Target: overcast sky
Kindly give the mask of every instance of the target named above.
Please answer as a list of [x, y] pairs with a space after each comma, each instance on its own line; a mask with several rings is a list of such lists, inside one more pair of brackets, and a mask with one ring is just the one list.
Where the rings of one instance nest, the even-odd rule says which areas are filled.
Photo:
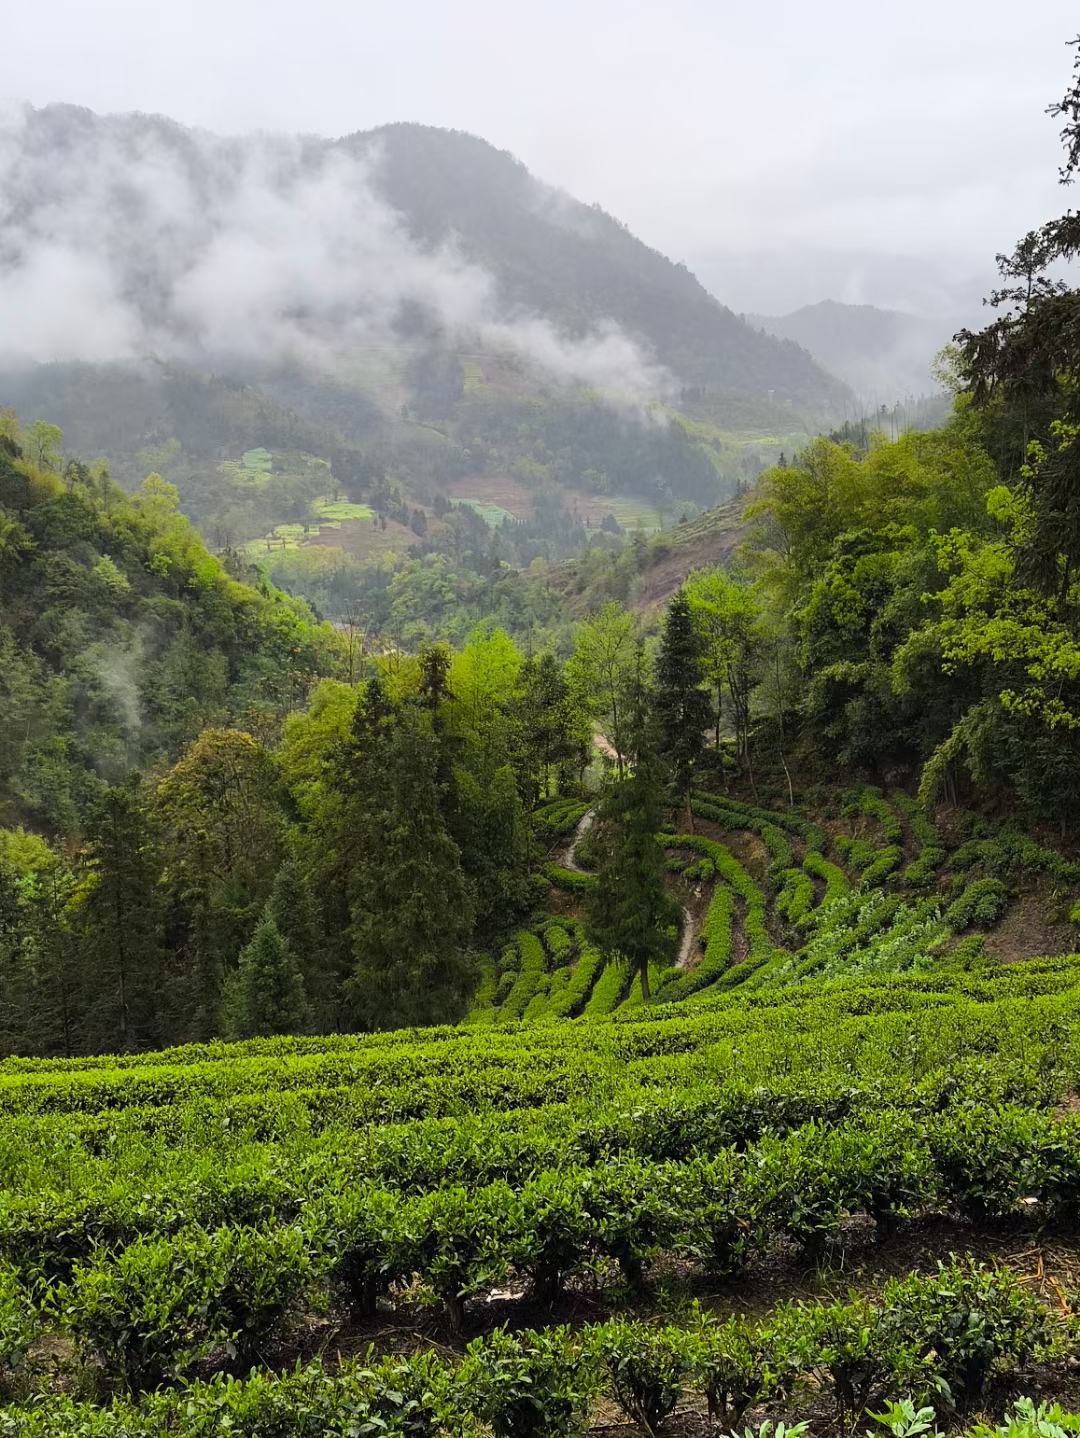
[[644, 239], [695, 269], [735, 308], [782, 308], [826, 296], [945, 309], [989, 273], [993, 254], [1076, 198], [1056, 186], [1058, 127], [1043, 111], [1066, 87], [1073, 53], [1065, 43], [1080, 27], [1076, 0], [813, 0], [493, 0], [51, 0], [5, 8], [3, 88], [36, 105], [65, 100], [101, 111], [144, 110], [220, 131], [299, 130], [338, 135], [399, 119], [469, 130], [518, 155], [541, 177], [616, 214]]

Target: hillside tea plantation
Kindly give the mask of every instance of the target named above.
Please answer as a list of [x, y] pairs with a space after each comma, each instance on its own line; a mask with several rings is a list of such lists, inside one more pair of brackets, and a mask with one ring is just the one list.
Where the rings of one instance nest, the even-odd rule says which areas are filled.
[[[1068, 1397], [1076, 1345], [1072, 1305], [1080, 1192], [1080, 1122], [1073, 1099], [1080, 1071], [1080, 957], [1032, 961], [978, 973], [876, 974], [697, 989], [691, 1001], [625, 1006], [614, 1015], [554, 1021], [573, 1009], [605, 982], [585, 947], [565, 981], [547, 985], [547, 1022], [473, 1025], [361, 1037], [284, 1038], [79, 1060], [7, 1059], [1, 1068], [0, 1352], [7, 1395], [0, 1432], [12, 1435], [166, 1435], [547, 1434], [620, 1431], [706, 1433], [771, 1418], [849, 1429], [900, 1400], [931, 1401], [954, 1430], [1029, 1393]], [[541, 939], [525, 932], [503, 1012], [528, 1015], [551, 964], [576, 950], [569, 928], [551, 924]], [[712, 898], [709, 942], [724, 943], [733, 905]], [[755, 897], [723, 872], [746, 916]]]
[[[95, 361], [57, 363], [58, 338], [15, 337], [0, 390], [0, 1438], [1066, 1438], [1080, 1433], [1080, 294], [1066, 279], [1080, 254], [1080, 216], [1069, 210], [1002, 255], [986, 328], [959, 331], [933, 365], [934, 394], [869, 404], [761, 314], [741, 317], [611, 216], [540, 184], [510, 155], [471, 135], [404, 123], [335, 139], [216, 138], [155, 117], [54, 106], [13, 110], [0, 159], [17, 181], [0, 257], [5, 282], [86, 261], [92, 278], [62, 340], [76, 354], [81, 310], [124, 301], [122, 324], [93, 322]], [[258, 355], [229, 334], [251, 284], [198, 320], [223, 257], [259, 251]], [[1080, 175], [1080, 49], [1068, 90], [1046, 112], [1061, 125], [1063, 184]], [[157, 243], [151, 182], [167, 156], [171, 244]], [[880, 331], [881, 312], [825, 302], [810, 317]], [[44, 245], [61, 215], [79, 220], [70, 242]], [[110, 332], [139, 363], [106, 361]]]

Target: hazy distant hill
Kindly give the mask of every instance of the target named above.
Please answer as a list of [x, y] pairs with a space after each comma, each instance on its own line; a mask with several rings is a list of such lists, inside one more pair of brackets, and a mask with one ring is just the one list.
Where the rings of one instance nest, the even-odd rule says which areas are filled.
[[468, 134], [402, 123], [344, 140], [346, 149], [378, 155], [376, 187], [407, 218], [412, 236], [428, 247], [456, 237], [468, 255], [495, 275], [502, 298], [513, 308], [541, 313], [578, 335], [607, 319], [646, 344], [652, 355], [686, 384], [764, 398], [769, 393], [807, 405], [831, 405], [842, 399], [842, 388], [797, 348], [762, 335], [709, 294], [690, 271], [640, 242], [617, 220], [537, 181], [512, 155]]
[[219, 137], [147, 115], [104, 116], [56, 104], [0, 123], [0, 351], [41, 361], [130, 359], [152, 354], [222, 367], [221, 356], [334, 358], [339, 363], [356, 354], [378, 372], [387, 351], [467, 338], [473, 349], [515, 351], [565, 380], [670, 399], [684, 386], [744, 399], [789, 401], [823, 414], [843, 405], [845, 388], [796, 346], [759, 333], [710, 295], [688, 271], [634, 238], [617, 220], [539, 182], [513, 157], [470, 135], [403, 123], [333, 141], [312, 137]]
[[147, 115], [105, 116], [62, 104], [0, 118], [0, 405], [62, 426], [69, 454], [106, 455], [123, 484], [135, 484], [152, 469], [177, 486], [182, 505], [215, 543], [261, 542], [281, 525], [303, 525], [340, 491], [405, 524], [446, 496], [479, 498], [501, 484], [544, 499], [545, 524], [572, 550], [558, 511], [595, 497], [704, 508], [729, 495], [767, 456], [851, 415], [852, 392], [796, 343], [762, 332], [709, 295], [688, 270], [646, 246], [615, 219], [539, 182], [515, 158], [470, 135], [403, 123], [337, 140], [281, 136], [220, 137]]
[[748, 315], [747, 320], [773, 335], [795, 341], [833, 372], [844, 379], [862, 400], [890, 403], [904, 396], [929, 394], [937, 388], [929, 372], [934, 356], [961, 325], [959, 320], [925, 318], [866, 305], [850, 305], [828, 300], [779, 317]]

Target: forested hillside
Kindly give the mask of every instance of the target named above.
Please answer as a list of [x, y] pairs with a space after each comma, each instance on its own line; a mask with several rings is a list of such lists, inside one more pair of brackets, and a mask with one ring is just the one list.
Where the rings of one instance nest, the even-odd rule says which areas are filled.
[[[0, 263], [6, 307], [0, 311], [0, 403], [61, 428], [68, 458], [108, 459], [114, 478], [131, 490], [152, 470], [177, 486], [182, 507], [215, 545], [297, 551], [275, 561], [284, 579], [340, 619], [379, 568], [403, 568], [423, 544], [437, 501], [483, 506], [488, 519], [529, 524], [529, 533], [503, 534], [500, 557], [519, 567], [576, 553], [610, 513], [612, 524], [712, 506], [779, 453], [854, 411], [849, 391], [796, 346], [764, 335], [715, 301], [684, 268], [646, 247], [615, 220], [543, 185], [512, 157], [469, 135], [403, 124], [334, 141], [261, 137], [226, 140], [145, 115], [102, 117], [65, 105], [8, 116], [0, 149]], [[60, 313], [54, 326], [35, 298], [42, 283]]]
[[[16, 1438], [612, 1438], [802, 1438], [1068, 1438], [1077, 1431], [1080, 1169], [1080, 445], [1078, 291], [1054, 276], [1080, 253], [1080, 219], [1070, 211], [1002, 257], [998, 316], [944, 357], [952, 408], [939, 428], [892, 433], [855, 421], [740, 471], [739, 493], [698, 513], [691, 484], [727, 441], [674, 412], [619, 415], [608, 396], [481, 393], [428, 349], [396, 421], [323, 388], [304, 419], [283, 398], [304, 372], [273, 369], [254, 386], [174, 366], [46, 369], [34, 376], [92, 436], [110, 436], [110, 396], [145, 408], [147, 445], [123, 450], [126, 488], [40, 416], [0, 415], [0, 1434]], [[473, 141], [397, 126], [368, 158], [410, 178], [395, 201], [425, 245], [442, 243], [448, 193], [513, 185], [536, 200], [526, 175]], [[217, 465], [224, 494], [191, 484], [204, 530], [306, 494], [293, 523], [240, 545], [194, 526], [170, 477], [196, 454]], [[488, 456], [530, 453], [549, 473], [460, 494], [439, 468], [478, 412]], [[679, 461], [685, 493], [659, 485], [636, 512], [598, 470], [563, 484], [586, 455], [639, 476]], [[558, 277], [515, 220], [505, 247], [525, 304]], [[1066, 182], [1080, 169], [1080, 62], [1062, 114]], [[353, 567], [304, 557], [361, 528], [375, 544]], [[431, 491], [396, 464], [428, 431]], [[337, 624], [274, 585], [301, 575]], [[467, 205], [454, 222], [480, 246], [491, 237]]]

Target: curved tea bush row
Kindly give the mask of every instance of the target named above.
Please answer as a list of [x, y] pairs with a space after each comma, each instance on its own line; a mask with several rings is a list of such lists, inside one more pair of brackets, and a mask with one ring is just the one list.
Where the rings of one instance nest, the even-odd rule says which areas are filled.
[[764, 893], [743, 866], [724, 845], [699, 835], [662, 836], [666, 847], [687, 849], [701, 854], [711, 862], [718, 877], [724, 881], [744, 903], [742, 925], [749, 952], [746, 968], [757, 967], [773, 958], [774, 950], [766, 925], [766, 905]]
[[614, 1010], [626, 992], [630, 981], [624, 966], [616, 960], [609, 960], [599, 974], [594, 983], [591, 994], [584, 1008], [585, 1016], [597, 1017], [609, 1014]]
[[775, 900], [774, 908], [789, 925], [799, 925], [808, 917], [816, 903], [816, 893], [810, 875], [802, 869], [791, 868], [784, 871], [782, 876], [783, 884]]
[[755, 833], [761, 838], [770, 857], [770, 882], [775, 883], [775, 877], [794, 865], [794, 856], [791, 846], [781, 828], [771, 821], [754, 816], [750, 813], [740, 815], [722, 803], [696, 796], [692, 802], [693, 812], [700, 817], [710, 820], [724, 827], [747, 830]]
[[809, 874], [822, 880], [825, 885], [823, 897], [817, 911], [819, 915], [832, 904], [846, 895], [849, 889], [847, 876], [840, 867], [824, 859], [820, 853], [815, 851], [808, 851], [804, 859], [803, 869]]
[[662, 1003], [679, 1002], [714, 982], [730, 964], [733, 932], [734, 902], [731, 889], [719, 883], [714, 891], [701, 926], [699, 942], [703, 947], [703, 954], [697, 965], [665, 984], [658, 997]]
[[867, 817], [873, 818], [878, 824], [889, 846], [903, 847], [903, 832], [902, 825], [892, 806], [882, 795], [880, 790], [872, 786], [867, 786], [861, 792], [858, 802], [858, 812]]
[[517, 976], [497, 1015], [499, 1019], [521, 1018], [530, 1002], [547, 982], [547, 963], [544, 948], [538, 936], [526, 930], [519, 930], [514, 937], [515, 946], [520, 957], [520, 965]]
[[828, 843], [828, 835], [817, 825], [790, 810], [773, 810], [747, 804], [726, 796], [695, 790], [692, 797], [724, 811], [731, 817], [731, 828], [752, 827], [741, 821], [750, 820], [757, 823], [769, 824], [793, 834], [802, 840], [807, 851], [823, 852]]
[[[367, 1313], [380, 1292], [418, 1276], [437, 1293], [455, 1330], [461, 1327], [466, 1300], [502, 1284], [511, 1270], [529, 1280], [538, 1299], [549, 1301], [570, 1278], [601, 1258], [617, 1264], [629, 1284], [640, 1285], [646, 1263], [663, 1251], [697, 1258], [712, 1274], [729, 1275], [779, 1237], [795, 1243], [811, 1258], [841, 1240], [846, 1217], [864, 1212], [884, 1231], [931, 1208], [981, 1222], [1022, 1212], [1037, 1202], [1043, 1219], [1074, 1223], [1080, 1211], [1080, 1126], [1020, 1109], [972, 1110], [961, 1107], [929, 1121], [887, 1113], [831, 1130], [812, 1123], [782, 1138], [767, 1133], [748, 1149], [723, 1148], [711, 1157], [651, 1160], [634, 1153], [602, 1156], [588, 1166], [542, 1169], [518, 1188], [500, 1178], [476, 1188], [452, 1183], [412, 1196], [333, 1170], [294, 1212], [291, 1224], [182, 1227], [167, 1237], [135, 1235], [121, 1248], [117, 1230], [99, 1232], [102, 1244], [72, 1262], [70, 1281], [44, 1282], [45, 1305], [58, 1313], [76, 1340], [129, 1382], [154, 1383], [223, 1343], [254, 1351], [300, 1304], [328, 1285]], [[15, 1248], [10, 1228], [4, 1235], [5, 1251], [34, 1275], [47, 1251], [47, 1235], [24, 1229]]]
[[541, 843], [553, 844], [556, 839], [572, 833], [590, 806], [584, 801], [566, 798], [559, 798], [537, 808], [532, 815], [532, 820], [537, 836]]
[[576, 870], [570, 870], [551, 863], [543, 866], [543, 875], [552, 886], [572, 893], [585, 894], [594, 889], [597, 881], [594, 875]]

